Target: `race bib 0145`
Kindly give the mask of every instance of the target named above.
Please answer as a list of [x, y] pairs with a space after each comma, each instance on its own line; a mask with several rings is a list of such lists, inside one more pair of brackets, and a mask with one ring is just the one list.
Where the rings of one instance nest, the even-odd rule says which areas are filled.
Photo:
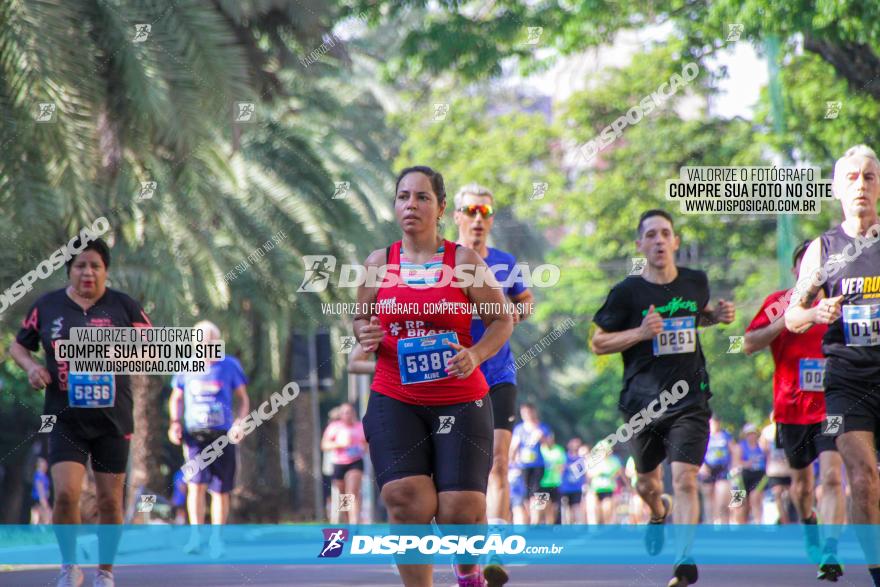
[[873, 304], [869, 305], [844, 305], [842, 311], [845, 339], [847, 346], [875, 346], [880, 344], [880, 304]]

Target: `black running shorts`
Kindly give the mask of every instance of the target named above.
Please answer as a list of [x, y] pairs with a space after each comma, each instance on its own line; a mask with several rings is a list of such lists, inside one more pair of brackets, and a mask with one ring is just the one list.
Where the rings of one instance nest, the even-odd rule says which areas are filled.
[[[699, 466], [703, 462], [709, 438], [709, 420], [712, 412], [708, 407], [697, 405], [672, 413], [651, 423], [631, 439], [636, 469], [639, 473], [648, 473], [657, 468], [668, 456], [671, 462], [683, 462]], [[630, 421], [628, 415], [625, 421]]]
[[91, 456], [93, 471], [100, 473], [112, 473], [117, 474], [126, 472], [129, 454], [130, 437], [111, 433], [107, 433], [96, 435], [90, 435], [59, 420], [55, 424], [49, 435], [48, 461], [50, 466], [60, 462], [77, 462], [85, 466]]
[[493, 440], [493, 416], [488, 394], [480, 400], [442, 406], [428, 406], [409, 404], [371, 390], [368, 407], [362, 422], [369, 446], [370, 456], [380, 490], [387, 482], [412, 476], [426, 475], [432, 477], [438, 492], [449, 491], [473, 491], [486, 492], [492, 462]]
[[515, 384], [507, 382], [503, 382], [494, 385], [490, 388], [489, 395], [491, 399], [493, 413], [494, 429], [499, 430], [505, 430], [512, 432], [516, 419], [516, 405], [517, 389]]
[[836, 451], [834, 436], [823, 434], [821, 423], [802, 425], [777, 423], [777, 445], [781, 445], [792, 469], [803, 469], [809, 467], [822, 451]]

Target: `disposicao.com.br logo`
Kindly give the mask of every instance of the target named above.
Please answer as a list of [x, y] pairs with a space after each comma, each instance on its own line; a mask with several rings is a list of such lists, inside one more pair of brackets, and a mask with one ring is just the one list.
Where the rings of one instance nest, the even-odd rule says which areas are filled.
[[[409, 554], [432, 555], [467, 555], [478, 556], [482, 555], [559, 554], [565, 547], [556, 545], [528, 546], [526, 538], [520, 535], [509, 535], [505, 537], [499, 534], [449, 535], [390, 535], [354, 535], [350, 537], [349, 555], [405, 555]], [[318, 558], [338, 557], [348, 536], [340, 535], [341, 529], [324, 529], [324, 546]]]
[[[543, 264], [531, 268], [525, 263], [519, 263], [511, 267], [499, 264], [491, 266], [483, 265], [459, 264], [454, 267], [443, 265], [432, 272], [433, 277], [423, 285], [410, 284], [408, 279], [426, 268], [419, 266], [414, 267], [389, 264], [378, 266], [368, 266], [356, 264], [341, 264], [337, 270], [337, 258], [331, 255], [303, 255], [304, 275], [297, 293], [321, 293], [331, 284], [331, 277], [339, 276], [332, 284], [338, 288], [357, 288], [362, 286], [385, 288], [407, 283], [410, 287], [427, 288], [451, 285], [458, 288], [479, 287], [485, 284], [495, 288], [510, 287], [519, 281], [526, 288], [542, 288], [555, 286], [560, 278], [560, 269], [557, 265]], [[499, 282], [495, 276], [495, 271], [509, 270], [507, 277]]]

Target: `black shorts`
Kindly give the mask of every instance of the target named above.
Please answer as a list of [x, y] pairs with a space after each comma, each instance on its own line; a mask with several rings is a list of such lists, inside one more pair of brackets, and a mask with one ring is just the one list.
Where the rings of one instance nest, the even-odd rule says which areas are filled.
[[432, 477], [438, 492], [449, 491], [473, 491], [486, 492], [492, 462], [493, 440], [492, 408], [487, 396], [481, 401], [439, 406], [425, 406], [406, 403], [371, 390], [367, 411], [362, 421], [377, 482], [380, 488], [390, 481], [413, 476], [427, 475]]
[[50, 466], [60, 462], [77, 462], [85, 466], [91, 456], [92, 468], [95, 472], [120, 474], [126, 472], [129, 455], [130, 441], [130, 436], [122, 436], [115, 433], [109, 434], [89, 435], [59, 420], [55, 424], [49, 436], [48, 462]]
[[838, 428], [828, 429], [829, 434], [833, 439], [841, 433], [852, 431], [870, 431], [877, 435], [880, 421], [880, 384], [867, 382], [843, 376], [838, 371], [826, 369], [825, 384], [826, 414], [826, 425], [835, 416], [843, 416]]
[[522, 468], [522, 474], [526, 490], [526, 496], [529, 497], [533, 496], [536, 492], [541, 492], [540, 483], [546, 469], [542, 466], [540, 467], [536, 467]]
[[836, 451], [834, 436], [823, 434], [821, 423], [803, 425], [778, 423], [776, 437], [777, 446], [782, 448], [791, 467], [799, 470], [809, 467], [822, 451]]
[[741, 474], [745, 491], [747, 495], [755, 491], [765, 475], [765, 470], [752, 470], [744, 469]]
[[499, 430], [505, 430], [512, 432], [516, 418], [516, 403], [517, 389], [515, 384], [506, 382], [502, 382], [494, 385], [490, 389], [489, 394], [492, 404], [494, 429]]
[[727, 480], [729, 475], [729, 466], [724, 464], [720, 464], [722, 465], [708, 466], [710, 472], [704, 476], [700, 476], [700, 480], [704, 483], [709, 484], [715, 483], [721, 481]]
[[540, 487], [539, 492], [547, 493], [551, 502], [557, 505], [561, 503], [561, 499], [562, 495], [559, 491], [558, 487]]
[[343, 480], [347, 472], [351, 470], [360, 470], [362, 473], [364, 469], [364, 464], [362, 459], [358, 459], [352, 463], [343, 465], [341, 464], [334, 464], [333, 467], [332, 480]]
[[573, 506], [577, 505], [581, 503], [583, 494], [579, 491], [580, 492], [563, 493], [562, 496], [567, 499], [569, 506]]
[[791, 476], [768, 476], [767, 489], [771, 489], [777, 486], [789, 487], [791, 484]]
[[596, 494], [595, 494], [597, 498], [600, 502], [606, 499], [612, 498], [614, 495], [613, 491], [611, 492], [596, 492]]
[[[709, 438], [709, 421], [712, 412], [706, 405], [696, 405], [666, 416], [651, 423], [630, 440], [633, 447], [632, 455], [635, 461], [637, 473], [648, 473], [657, 468], [668, 456], [671, 462], [683, 462], [699, 466], [703, 462]], [[632, 415], [626, 415], [627, 422]]]

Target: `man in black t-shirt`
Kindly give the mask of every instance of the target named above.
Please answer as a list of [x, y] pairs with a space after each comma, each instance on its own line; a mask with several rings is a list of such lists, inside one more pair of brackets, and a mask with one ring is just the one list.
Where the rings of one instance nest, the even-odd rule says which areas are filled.
[[[850, 149], [836, 162], [832, 186], [833, 194], [842, 204], [844, 222], [812, 241], [803, 257], [798, 281], [785, 316], [786, 327], [793, 332], [802, 333], [816, 324], [829, 324], [822, 343], [822, 351], [827, 358], [824, 380], [827, 416], [822, 433], [834, 437], [838, 451], [843, 458], [852, 496], [852, 518], [875, 586], [880, 586], [880, 480], [875, 444], [880, 426], [880, 217], [877, 206], [880, 195], [880, 160], [870, 147], [859, 145]], [[820, 575], [837, 566], [837, 560], [822, 560]]]
[[[62, 529], [64, 525], [80, 523], [80, 494], [87, 463], [90, 458], [95, 477], [99, 523], [116, 525], [99, 534], [100, 562], [94, 583], [96, 587], [113, 587], [112, 561], [121, 534], [123, 489], [133, 423], [130, 377], [123, 375], [88, 373], [71, 374], [67, 362], [56, 362], [54, 349], [58, 340], [69, 340], [71, 327], [151, 327], [150, 321], [139, 304], [128, 295], [105, 287], [110, 259], [109, 248], [101, 238], [81, 246], [78, 239], [71, 245], [79, 250], [67, 263], [69, 286], [41, 296], [29, 309], [10, 351], [17, 364], [27, 372], [29, 381], [35, 389], [46, 389], [43, 413], [55, 415], [56, 421], [49, 435], [49, 461], [55, 496], [53, 515], [63, 563], [58, 585], [80, 586], [83, 581], [83, 573], [76, 564], [76, 538], [74, 532]], [[30, 354], [41, 347], [45, 355], [45, 367]], [[102, 390], [99, 398], [90, 394], [98, 381]]]
[[[675, 523], [693, 525], [699, 523], [699, 505], [697, 473], [705, 454], [709, 433], [709, 380], [696, 327], [734, 321], [735, 305], [722, 299], [714, 309], [709, 304], [710, 294], [708, 280], [703, 272], [675, 266], [674, 255], [680, 245], [680, 238], [675, 234], [671, 216], [662, 210], [648, 210], [639, 219], [637, 247], [648, 260], [642, 274], [631, 276], [614, 286], [604, 304], [593, 318], [596, 327], [590, 346], [595, 354], [623, 353], [624, 379], [619, 405], [627, 424], [617, 432], [618, 442], [631, 440], [638, 478], [637, 490], [652, 512], [646, 546], [650, 554], [659, 554], [663, 544], [662, 525], [673, 510]], [[670, 586], [686, 586], [697, 581], [697, 565], [688, 557], [689, 541], [684, 539]], [[675, 500], [663, 493], [662, 462], [667, 457], [671, 460]]]

